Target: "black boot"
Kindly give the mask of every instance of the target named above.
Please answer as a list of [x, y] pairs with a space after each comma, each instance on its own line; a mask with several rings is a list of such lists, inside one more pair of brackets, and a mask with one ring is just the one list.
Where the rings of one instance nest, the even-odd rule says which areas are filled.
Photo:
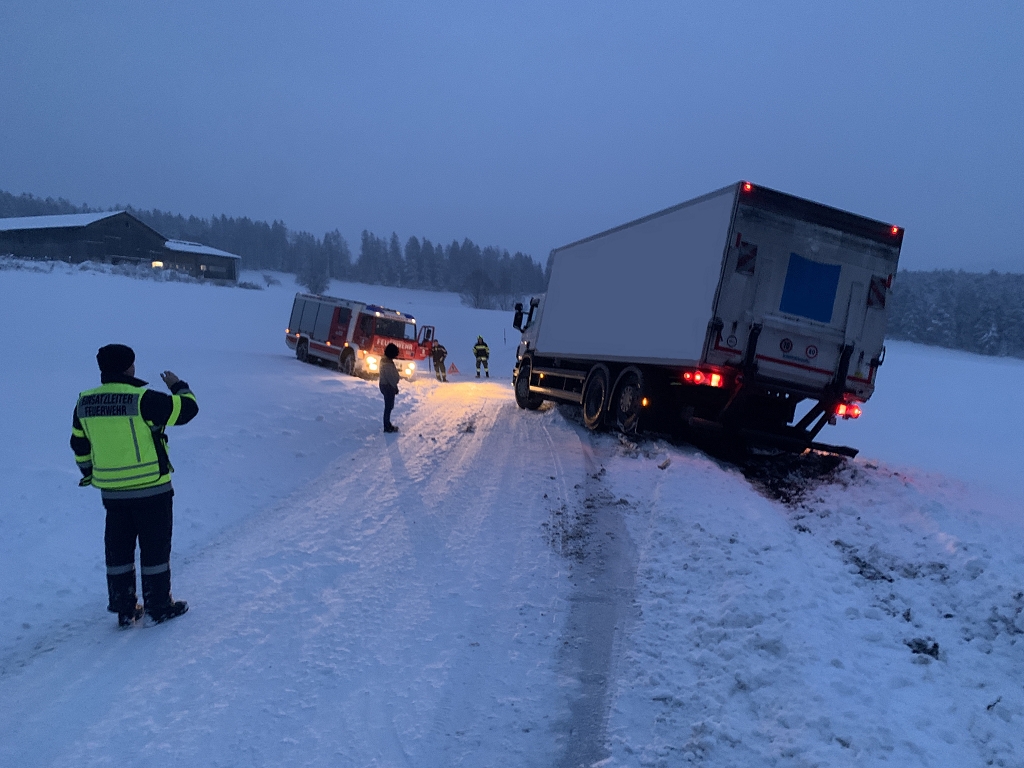
[[108, 598], [108, 605], [107, 610], [112, 613], [132, 615], [137, 604], [136, 583], [136, 573], [132, 565], [131, 570], [113, 575], [107, 574]]
[[188, 603], [185, 601], [175, 601], [172, 599], [170, 603], [156, 610], [147, 610], [147, 614], [154, 623], [158, 624], [182, 615], [188, 611]]
[[139, 604], [136, 604], [135, 608], [130, 611], [118, 613], [118, 624], [120, 628], [127, 628], [131, 626], [142, 618], [144, 614], [143, 606]]
[[147, 569], [144, 565], [141, 579], [145, 612], [152, 622], [159, 624], [167, 620], [184, 614], [188, 609], [188, 604], [184, 601], [175, 601], [171, 595], [170, 588], [170, 575], [169, 566], [165, 565], [156, 573], [147, 573]]

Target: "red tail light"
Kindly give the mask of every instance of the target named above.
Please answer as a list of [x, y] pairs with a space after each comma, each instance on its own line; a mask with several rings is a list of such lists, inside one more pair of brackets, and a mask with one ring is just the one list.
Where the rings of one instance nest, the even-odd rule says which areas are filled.
[[841, 417], [845, 419], [856, 419], [862, 414], [862, 410], [857, 403], [841, 403], [836, 406], [835, 413], [836, 417]]
[[751, 192], [753, 188], [752, 184], [748, 182], [744, 182], [742, 185], [742, 190], [747, 193]]
[[685, 383], [708, 386], [719, 388], [724, 386], [725, 382], [723, 375], [716, 372], [707, 372], [699, 370], [687, 370], [682, 373], [682, 379]]

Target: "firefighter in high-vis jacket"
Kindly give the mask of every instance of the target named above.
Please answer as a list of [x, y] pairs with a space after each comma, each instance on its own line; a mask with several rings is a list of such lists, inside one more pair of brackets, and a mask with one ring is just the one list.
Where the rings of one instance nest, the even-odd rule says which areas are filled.
[[489, 371], [488, 364], [490, 351], [488, 346], [482, 336], [478, 336], [477, 341], [473, 348], [474, 354], [476, 361], [476, 378], [480, 378], [480, 369], [482, 365], [487, 378], [489, 378]]
[[[98, 350], [101, 386], [81, 393], [74, 412], [71, 446], [83, 476], [80, 485], [92, 485], [100, 490], [106, 511], [105, 548], [109, 611], [118, 614], [119, 625], [126, 628], [143, 617], [143, 612], [158, 623], [187, 612], [187, 602], [174, 600], [171, 595], [169, 566], [172, 530], [172, 467], [168, 457], [165, 427], [186, 424], [199, 412], [196, 399], [186, 383], [168, 370], [160, 374], [171, 395], [146, 388], [147, 382], [135, 378], [135, 352], [126, 345], [110, 344]], [[135, 542], [139, 542], [143, 607], [136, 601]]]

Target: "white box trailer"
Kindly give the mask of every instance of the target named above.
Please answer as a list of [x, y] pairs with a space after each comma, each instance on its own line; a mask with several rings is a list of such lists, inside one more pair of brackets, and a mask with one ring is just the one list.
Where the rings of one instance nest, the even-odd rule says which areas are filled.
[[[854, 456], [854, 449], [813, 442], [823, 426], [839, 417], [856, 417], [873, 391], [876, 372], [883, 361], [887, 303], [903, 238], [903, 229], [746, 182], [739, 183], [555, 250], [546, 295], [531, 302], [528, 315], [518, 306], [514, 326], [523, 331], [514, 377], [518, 404], [535, 409], [545, 400], [580, 404], [589, 429], [612, 424], [628, 432], [641, 428], [710, 431], [793, 450], [820, 448]], [[796, 421], [797, 405], [808, 399], [815, 403]]]

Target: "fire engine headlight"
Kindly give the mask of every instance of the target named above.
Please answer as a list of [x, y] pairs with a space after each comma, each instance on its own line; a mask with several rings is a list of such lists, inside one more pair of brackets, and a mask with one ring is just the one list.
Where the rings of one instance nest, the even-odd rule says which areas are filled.
[[366, 356], [366, 362], [367, 366], [370, 371], [376, 371], [378, 368], [378, 359], [374, 356]]

